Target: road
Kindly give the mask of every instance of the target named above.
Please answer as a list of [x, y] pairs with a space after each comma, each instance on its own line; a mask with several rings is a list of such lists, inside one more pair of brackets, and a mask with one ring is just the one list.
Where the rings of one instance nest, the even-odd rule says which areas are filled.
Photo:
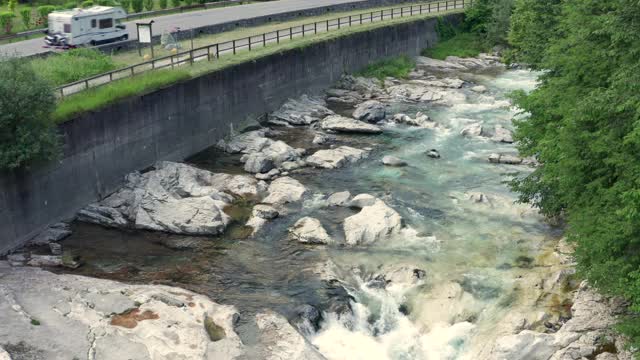
[[[257, 17], [326, 6], [347, 3], [356, 3], [365, 2], [365, 0], [279, 0], [277, 1], [265, 2], [204, 10], [160, 16], [144, 20], [142, 21], [154, 20], [154, 33], [159, 34], [166, 30], [171, 30], [177, 27], [187, 29]], [[52, 50], [44, 45], [43, 38], [32, 39], [0, 46], [0, 54], [22, 56], [34, 55]], [[130, 40], [137, 38], [135, 21], [126, 22]]]

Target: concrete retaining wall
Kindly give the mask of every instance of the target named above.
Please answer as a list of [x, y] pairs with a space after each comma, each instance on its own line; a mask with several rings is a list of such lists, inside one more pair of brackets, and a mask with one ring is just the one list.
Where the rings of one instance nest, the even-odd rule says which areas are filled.
[[[158, 160], [181, 160], [214, 144], [229, 133], [232, 127], [276, 109], [289, 98], [322, 91], [344, 74], [356, 71], [373, 61], [402, 54], [415, 55], [436, 42], [435, 19], [425, 19], [350, 35], [298, 49], [287, 51], [235, 66], [143, 95], [130, 98], [97, 111], [86, 114], [60, 125], [60, 131], [64, 139], [64, 155], [60, 160], [42, 167], [0, 174], [0, 253], [4, 253], [22, 244], [51, 223], [73, 216], [80, 208], [105, 196], [121, 185], [125, 174], [150, 166]], [[456, 23], [460, 19], [460, 15], [451, 15], [446, 18]]]

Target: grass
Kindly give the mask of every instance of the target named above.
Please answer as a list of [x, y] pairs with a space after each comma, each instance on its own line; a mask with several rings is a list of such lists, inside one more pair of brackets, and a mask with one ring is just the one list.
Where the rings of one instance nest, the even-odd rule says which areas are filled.
[[54, 113], [54, 121], [61, 122], [68, 120], [81, 113], [97, 109], [124, 98], [149, 92], [176, 82], [199, 76], [238, 64], [285, 51], [296, 49], [301, 50], [312, 44], [329, 40], [352, 34], [414, 21], [450, 13], [458, 13], [460, 10], [452, 10], [445, 13], [416, 15], [412, 17], [398, 18], [382, 22], [370, 23], [355, 27], [348, 27], [308, 37], [299, 37], [289, 41], [270, 45], [266, 47], [254, 49], [250, 52], [246, 50], [239, 51], [236, 55], [226, 55], [212, 61], [200, 61], [191, 66], [185, 65], [173, 70], [169, 69], [149, 72], [131, 78], [127, 78], [99, 87], [85, 91], [63, 98], [59, 103]]
[[468, 33], [459, 33], [449, 39], [437, 43], [435, 47], [423, 50], [421, 54], [424, 56], [430, 57], [435, 59], [444, 60], [447, 56], [470, 57], [474, 57], [487, 50], [480, 39], [476, 34]]
[[118, 81], [99, 87], [85, 91], [77, 95], [68, 97], [59, 102], [53, 116], [54, 122], [61, 122], [82, 113], [102, 107], [117, 100], [133, 96], [157, 89], [163, 86], [191, 78], [191, 76], [188, 71], [181, 69], [177, 70], [160, 70], [146, 73], [127, 80]]
[[365, 77], [376, 78], [383, 80], [387, 77], [391, 77], [403, 79], [407, 77], [409, 73], [415, 66], [415, 61], [407, 56], [400, 56], [387, 60], [379, 61], [369, 65], [357, 74]]
[[97, 50], [78, 48], [62, 53], [57, 56], [51, 56], [44, 58], [34, 58], [31, 62], [32, 66], [38, 75], [47, 80], [55, 86], [59, 86], [83, 79], [94, 75], [114, 70], [117, 66], [113, 60], [108, 56]]

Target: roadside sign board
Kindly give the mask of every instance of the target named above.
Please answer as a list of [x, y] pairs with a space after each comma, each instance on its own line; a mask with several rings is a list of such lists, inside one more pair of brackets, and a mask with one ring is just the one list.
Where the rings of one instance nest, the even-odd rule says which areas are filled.
[[152, 33], [151, 28], [151, 24], [142, 24], [138, 23], [137, 25], [138, 33], [138, 38], [140, 43], [151, 43]]

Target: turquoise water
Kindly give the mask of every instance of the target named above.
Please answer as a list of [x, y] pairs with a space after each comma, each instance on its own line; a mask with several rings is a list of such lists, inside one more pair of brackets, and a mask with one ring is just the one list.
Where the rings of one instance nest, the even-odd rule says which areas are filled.
[[[489, 164], [486, 157], [493, 152], [516, 152], [513, 145], [496, 143], [486, 138], [465, 138], [458, 133], [470, 122], [481, 122], [488, 130], [497, 124], [511, 129], [510, 121], [517, 111], [509, 106], [507, 93], [517, 89], [532, 90], [537, 74], [526, 71], [508, 71], [497, 74], [468, 76], [467, 80], [487, 86], [487, 93], [477, 94], [465, 87], [453, 106], [393, 103], [391, 113], [426, 113], [440, 125], [436, 130], [387, 125], [383, 135], [342, 137], [339, 142], [356, 147], [375, 147], [368, 159], [345, 169], [326, 171], [307, 169], [293, 175], [317, 195], [307, 200], [299, 212], [273, 221], [256, 239], [244, 239], [232, 229], [222, 238], [191, 238], [188, 246], [180, 249], [166, 246], [187, 239], [179, 236], [149, 232], [111, 230], [84, 224], [75, 224], [74, 235], [65, 241], [65, 248], [81, 257], [86, 262], [76, 273], [126, 281], [177, 285], [206, 294], [216, 301], [237, 306], [243, 319], [265, 308], [271, 308], [288, 316], [296, 305], [309, 304], [325, 309], [330, 296], [319, 270], [329, 266], [353, 297], [353, 316], [341, 317], [327, 312], [320, 331], [308, 338], [328, 359], [463, 359], [477, 335], [489, 331], [493, 323], [512, 306], [514, 273], [541, 253], [559, 234], [530, 209], [514, 203], [515, 197], [504, 183], [514, 172], [528, 172], [530, 168]], [[407, 226], [415, 231], [367, 247], [305, 246], [289, 240], [286, 234], [287, 228], [303, 215], [316, 216], [339, 243], [342, 238], [342, 221], [354, 210], [323, 207], [323, 196], [345, 189], [353, 194], [368, 193], [380, 198], [402, 215]], [[392, 284], [383, 290], [367, 283], [374, 274], [403, 267], [424, 270], [426, 275], [417, 282]], [[209, 150], [191, 159], [192, 164], [215, 171], [237, 172], [240, 165], [238, 158]], [[308, 144], [313, 136], [304, 129], [284, 129], [279, 137], [297, 147]], [[383, 166], [379, 160], [390, 153], [409, 162], [408, 167], [392, 168]], [[491, 203], [477, 203], [469, 199], [470, 194], [483, 193]], [[438, 149], [441, 159], [431, 159], [424, 154], [428, 149]]]

